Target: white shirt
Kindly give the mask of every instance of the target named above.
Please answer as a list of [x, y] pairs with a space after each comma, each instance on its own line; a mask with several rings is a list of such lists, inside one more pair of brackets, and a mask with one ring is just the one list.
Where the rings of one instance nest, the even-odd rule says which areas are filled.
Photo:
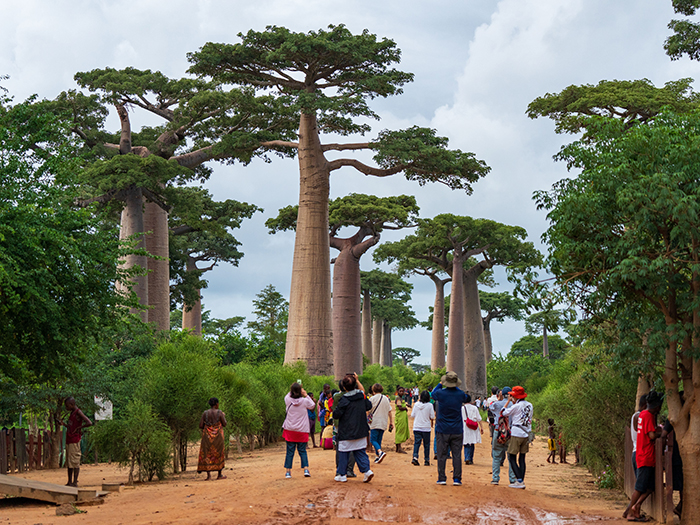
[[477, 407], [471, 404], [467, 404], [462, 406], [463, 428], [463, 445], [470, 444], [481, 443], [481, 437], [480, 426], [476, 429], [471, 429], [467, 427], [466, 422], [467, 418], [481, 423], [482, 418]]
[[633, 447], [633, 454], [636, 450], [637, 440], [637, 430], [636, 426], [634, 422], [635, 417], [638, 417], [641, 412], [638, 411], [632, 416], [630, 424], [631, 428], [631, 436]]
[[418, 400], [413, 407], [410, 417], [414, 418], [413, 431], [430, 432], [432, 428], [431, 421], [435, 419], [435, 411], [432, 403], [423, 403]]
[[484, 401], [484, 407], [487, 408], [494, 402], [498, 400], [498, 399], [496, 395], [492, 395]]
[[369, 412], [372, 414], [372, 422], [370, 425], [370, 429], [376, 429], [387, 430], [389, 423], [389, 414], [392, 410], [392, 406], [390, 400], [382, 394], [376, 394], [369, 399], [372, 404], [373, 409]]
[[515, 404], [505, 407], [502, 411], [502, 415], [509, 417], [511, 424], [511, 435], [517, 437], [529, 437], [529, 433], [531, 430], [531, 425], [533, 413], [533, 409], [532, 404], [524, 400], [518, 400]]

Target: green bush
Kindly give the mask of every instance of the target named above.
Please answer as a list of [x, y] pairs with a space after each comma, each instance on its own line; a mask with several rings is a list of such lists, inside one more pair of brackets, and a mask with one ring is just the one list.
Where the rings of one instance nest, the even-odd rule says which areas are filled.
[[100, 422], [90, 434], [90, 438], [101, 452], [108, 454], [112, 459], [122, 465], [130, 467], [129, 478], [129, 483], [133, 484], [135, 467], [138, 466], [138, 478], [140, 482], [146, 479], [150, 481], [156, 476], [160, 479], [164, 479], [166, 471], [166, 465], [170, 462], [171, 435], [167, 425], [159, 419], [151, 407], [143, 402], [131, 401], [123, 411], [121, 419]]

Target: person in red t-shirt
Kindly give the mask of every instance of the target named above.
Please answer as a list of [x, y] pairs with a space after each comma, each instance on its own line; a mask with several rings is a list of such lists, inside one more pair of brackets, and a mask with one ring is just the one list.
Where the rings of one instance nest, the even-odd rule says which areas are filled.
[[67, 486], [77, 487], [81, 455], [80, 444], [83, 429], [93, 425], [90, 419], [77, 407], [74, 397], [68, 397], [64, 403], [66, 408], [70, 413], [67, 423], [57, 419], [57, 423], [67, 427], [66, 438], [66, 463], [68, 475], [68, 481]]
[[641, 412], [638, 418], [637, 433], [636, 461], [637, 465], [637, 477], [634, 490], [630, 502], [622, 516], [630, 521], [646, 521], [640, 514], [641, 505], [650, 494], [654, 492], [655, 468], [656, 461], [655, 450], [655, 440], [661, 436], [661, 429], [656, 422], [656, 418], [661, 408], [663, 400], [661, 395], [652, 391], [647, 395], [647, 409]]

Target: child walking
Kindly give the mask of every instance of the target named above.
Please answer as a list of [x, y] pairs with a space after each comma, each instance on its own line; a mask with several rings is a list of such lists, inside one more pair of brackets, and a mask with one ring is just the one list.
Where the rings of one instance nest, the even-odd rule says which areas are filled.
[[550, 418], [548, 421], [548, 445], [549, 455], [547, 458], [548, 463], [556, 464], [556, 453], [557, 449], [556, 442], [556, 433], [555, 429], [554, 420]]

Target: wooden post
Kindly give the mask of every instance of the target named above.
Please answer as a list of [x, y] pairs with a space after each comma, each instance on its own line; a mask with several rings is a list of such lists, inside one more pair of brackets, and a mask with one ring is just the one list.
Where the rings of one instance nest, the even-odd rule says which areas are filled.
[[635, 478], [634, 469], [632, 461], [632, 447], [631, 430], [629, 426], [627, 426], [625, 431], [624, 460], [624, 492], [630, 499], [634, 490]]
[[655, 490], [653, 495], [649, 499], [653, 498], [652, 511], [653, 509], [652, 517], [657, 521], [661, 523], [665, 523], [665, 518], [664, 505], [665, 501], [664, 478], [664, 444], [660, 438], [655, 441], [656, 460], [655, 471]]
[[7, 438], [7, 431], [3, 429], [0, 429], [0, 474], [8, 474], [8, 461]]
[[15, 429], [13, 428], [8, 430], [8, 437], [7, 441], [8, 445], [9, 461], [9, 472], [12, 473], [15, 471], [17, 463], [16, 458], [16, 450], [15, 433]]
[[35, 469], [34, 438], [33, 433], [32, 435], [31, 430], [28, 437], [27, 449], [28, 463], [28, 470], [32, 470]]
[[36, 462], [36, 468], [40, 470], [43, 466], [42, 444], [43, 442], [43, 433], [39, 428], [37, 435], [37, 439]]
[[673, 511], [674, 507], [673, 496], [673, 463], [672, 458], [673, 454], [674, 432], [670, 432], [667, 437], [665, 456], [664, 460], [665, 466], [665, 476], [666, 484], [664, 497], [665, 499], [665, 508], [666, 524], [674, 524], [674, 515]]
[[26, 441], [26, 435], [25, 430], [20, 428], [21, 429], [16, 429], [16, 451], [18, 467], [19, 472], [22, 473], [24, 472], [27, 466]]

